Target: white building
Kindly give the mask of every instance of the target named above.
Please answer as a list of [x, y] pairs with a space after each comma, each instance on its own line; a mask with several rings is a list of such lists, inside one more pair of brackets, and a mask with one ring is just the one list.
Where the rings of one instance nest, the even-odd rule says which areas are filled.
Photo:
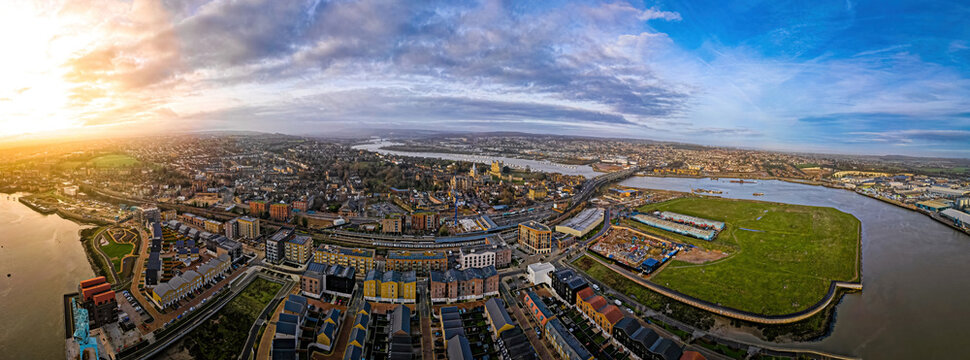
[[478, 268], [483, 268], [489, 266], [495, 266], [496, 253], [492, 251], [475, 249], [462, 249], [460, 253], [459, 261], [461, 269]]
[[551, 287], [551, 280], [548, 273], [555, 271], [555, 267], [550, 263], [535, 263], [528, 265], [527, 270], [527, 275], [529, 280], [535, 285], [542, 283], [544, 283]]

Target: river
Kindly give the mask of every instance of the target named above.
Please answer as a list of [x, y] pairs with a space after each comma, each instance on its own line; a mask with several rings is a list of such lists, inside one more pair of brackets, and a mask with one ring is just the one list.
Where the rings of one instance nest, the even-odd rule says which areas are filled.
[[537, 171], [555, 173], [560, 173], [566, 175], [580, 175], [587, 178], [591, 178], [601, 174], [596, 172], [589, 165], [571, 165], [561, 164], [549, 161], [543, 161], [495, 156], [486, 156], [462, 154], [440, 153], [416, 152], [397, 151], [384, 149], [381, 148], [383, 147], [403, 144], [379, 140], [368, 143], [353, 146], [354, 149], [363, 150], [384, 154], [415, 157], [434, 158], [457, 161], [475, 162], [476, 163], [490, 165], [493, 160], [498, 160], [510, 167], [524, 169], [527, 167], [533, 171]]
[[[862, 292], [845, 296], [837, 307], [835, 324], [830, 335], [818, 341], [780, 344], [767, 343], [752, 335], [732, 329], [718, 329], [719, 335], [749, 343], [814, 350], [869, 359], [922, 359], [959, 357], [969, 351], [964, 344], [964, 335], [970, 333], [970, 237], [920, 214], [849, 191], [773, 180], [742, 184], [732, 183], [727, 179], [720, 180], [683, 178], [633, 177], [622, 182], [626, 186], [689, 192], [693, 188], [723, 191], [722, 197], [830, 207], [852, 214], [862, 222]], [[393, 143], [373, 142], [355, 148], [397, 155], [483, 162], [493, 158], [455, 154], [404, 152], [378, 149]], [[563, 171], [562, 165], [529, 167], [535, 170], [590, 176], [597, 176], [588, 166]], [[521, 164], [544, 164], [530, 160], [499, 158], [504, 161], [517, 161]]]
[[[860, 293], [846, 295], [837, 308], [835, 325], [830, 336], [815, 342], [783, 344], [784, 347], [820, 350], [836, 354], [856, 356], [868, 359], [923, 359], [961, 357], [955, 354], [967, 353], [964, 336], [970, 333], [970, 237], [920, 214], [848, 191], [774, 180], [768, 181], [758, 180], [753, 184], [730, 183], [728, 178], [719, 180], [682, 178], [633, 177], [622, 182], [625, 186], [688, 192], [693, 188], [723, 191], [722, 197], [830, 207], [852, 214], [862, 222], [862, 273], [864, 290]], [[719, 331], [728, 337], [752, 343], [765, 343], [751, 335], [727, 329]], [[758, 191], [764, 196], [753, 196]]]
[[83, 226], [55, 215], [41, 215], [16, 200], [21, 194], [0, 194], [0, 325], [0, 359], [63, 359], [65, 351], [65, 333], [62, 294], [75, 291], [80, 281], [94, 276], [79, 239], [79, 232]]

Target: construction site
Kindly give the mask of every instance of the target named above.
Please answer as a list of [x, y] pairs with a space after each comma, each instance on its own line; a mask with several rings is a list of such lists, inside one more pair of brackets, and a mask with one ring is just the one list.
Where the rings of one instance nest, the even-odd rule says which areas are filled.
[[594, 252], [606, 258], [614, 261], [627, 267], [649, 273], [655, 270], [682, 251], [684, 251], [684, 245], [678, 244], [628, 228], [619, 226], [614, 226], [589, 249]]

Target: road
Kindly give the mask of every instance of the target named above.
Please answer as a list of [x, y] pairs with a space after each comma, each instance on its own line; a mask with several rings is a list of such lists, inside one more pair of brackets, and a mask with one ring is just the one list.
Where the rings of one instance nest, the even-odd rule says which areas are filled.
[[142, 243], [139, 249], [139, 253], [132, 274], [132, 280], [129, 287], [129, 291], [135, 299], [139, 302], [141, 306], [155, 321], [150, 324], [142, 324], [140, 329], [143, 334], [149, 333], [160, 327], [163, 323], [158, 321], [163, 316], [155, 307], [151, 301], [147, 299], [138, 286], [144, 276], [144, 269], [150, 249], [150, 237], [145, 233], [143, 229], [139, 228], [139, 233]]

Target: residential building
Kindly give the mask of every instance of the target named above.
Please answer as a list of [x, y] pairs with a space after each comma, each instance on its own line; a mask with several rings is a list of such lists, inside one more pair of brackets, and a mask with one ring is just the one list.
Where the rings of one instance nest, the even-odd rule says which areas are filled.
[[568, 268], [552, 272], [550, 275], [553, 289], [560, 298], [567, 303], [574, 304], [576, 301], [577, 293], [582, 290], [589, 287], [588, 283], [583, 277], [576, 274], [574, 270]]
[[336, 343], [336, 338], [342, 317], [339, 309], [331, 308], [330, 310], [326, 311], [320, 321], [316, 336], [315, 341], [312, 345], [324, 351], [330, 351]]
[[248, 204], [250, 209], [249, 214], [257, 218], [261, 217], [261, 216], [269, 211], [269, 207], [267, 201], [250, 201]]
[[285, 243], [296, 231], [292, 228], [280, 228], [277, 232], [265, 239], [265, 260], [270, 263], [277, 264], [281, 263], [285, 258]]
[[505, 307], [504, 301], [497, 297], [493, 297], [486, 301], [485, 308], [485, 312], [486, 318], [490, 326], [490, 329], [493, 339], [499, 338], [502, 333], [517, 327], [516, 323], [512, 320]]
[[499, 277], [493, 265], [483, 268], [472, 268], [460, 270], [450, 269], [444, 272], [434, 271], [430, 272], [430, 290], [432, 302], [451, 302], [481, 299], [485, 297], [498, 295]]
[[415, 271], [421, 274], [428, 274], [429, 271], [445, 271], [448, 267], [447, 253], [440, 251], [424, 251], [420, 252], [402, 251], [389, 251], [385, 261], [385, 267], [387, 270], [402, 271]]
[[246, 216], [237, 218], [239, 230], [237, 235], [241, 238], [248, 239], [256, 239], [261, 234], [260, 221], [259, 219]]
[[[505, 268], [511, 264], [512, 256], [512, 250], [503, 243], [492, 243], [482, 245], [467, 247], [461, 249], [459, 253], [459, 264], [461, 268], [465, 268], [493, 266], [497, 268]], [[495, 240], [490, 239], [490, 242]]]
[[403, 217], [399, 214], [393, 214], [387, 216], [381, 220], [381, 231], [384, 233], [401, 233], [403, 226]]
[[547, 195], [547, 190], [544, 188], [532, 188], [534, 189], [529, 189], [529, 191], [527, 197], [531, 200], [536, 201], [545, 199]]
[[432, 212], [428, 212], [415, 212], [408, 217], [408, 222], [407, 224], [409, 229], [419, 231], [435, 231], [438, 227], [438, 217], [436, 213]]
[[615, 305], [609, 303], [603, 296], [595, 294], [594, 290], [587, 287], [577, 293], [575, 302], [580, 311], [593, 321], [603, 331], [605, 335], [611, 335], [613, 330], [614, 325], [624, 317], [624, 313]]
[[88, 311], [88, 316], [90, 328], [94, 329], [118, 321], [118, 306], [115, 293], [112, 289], [111, 284], [107, 282], [105, 277], [102, 276], [86, 280], [80, 282], [78, 288], [79, 295], [78, 303]]
[[523, 300], [525, 307], [530, 315], [538, 322], [540, 326], [544, 326], [548, 320], [555, 317], [555, 316], [547, 307], [539, 295], [533, 291], [529, 290], [526, 294]]
[[543, 254], [552, 252], [552, 233], [548, 226], [535, 221], [527, 221], [529, 222], [519, 224], [519, 229], [518, 242], [524, 249], [534, 253]]
[[312, 259], [312, 248], [313, 242], [311, 236], [299, 235], [290, 237], [284, 244], [285, 254], [285, 260], [299, 264], [304, 264]]
[[269, 207], [270, 218], [277, 221], [285, 222], [289, 220], [291, 216], [291, 206], [287, 204], [279, 203], [273, 203]]
[[404, 305], [398, 305], [388, 316], [389, 318], [387, 359], [395, 360], [398, 359], [412, 359], [413, 355], [411, 333], [411, 309]]
[[209, 260], [201, 265], [195, 270], [188, 270], [164, 283], [159, 284], [152, 289], [152, 299], [159, 308], [165, 308], [173, 305], [185, 297], [190, 293], [201, 288], [206, 285], [216, 282], [227, 272], [231, 269], [231, 258], [224, 254]]
[[594, 359], [592, 355], [575, 337], [563, 324], [557, 317], [548, 321], [545, 325], [545, 336], [561, 359], [570, 360], [589, 360]]
[[358, 277], [363, 277], [368, 272], [373, 269], [375, 264], [374, 257], [374, 250], [361, 248], [348, 248], [326, 244], [321, 244], [315, 251], [313, 257], [314, 262], [355, 268]]
[[555, 270], [555, 267], [550, 263], [543, 263], [535, 263], [527, 265], [527, 277], [532, 284], [536, 285], [544, 283], [548, 286], [552, 287], [552, 282], [549, 274]]
[[401, 272], [392, 270], [384, 272], [373, 269], [365, 275], [364, 284], [364, 298], [369, 301], [386, 302], [412, 303], [416, 301], [416, 295], [417, 277], [415, 271]]

